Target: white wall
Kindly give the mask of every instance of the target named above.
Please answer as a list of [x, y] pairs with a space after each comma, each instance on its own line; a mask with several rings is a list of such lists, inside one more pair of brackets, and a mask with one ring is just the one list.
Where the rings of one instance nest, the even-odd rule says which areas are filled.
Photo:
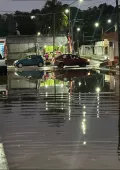
[[95, 55], [104, 55], [104, 42], [102, 41], [97, 42], [95, 44], [95, 49], [94, 47], [95, 51]]
[[80, 48], [80, 52], [79, 50], [80, 55], [89, 55], [87, 56], [92, 55], [93, 55], [93, 51], [92, 47], [94, 46], [88, 45], [82, 45]]

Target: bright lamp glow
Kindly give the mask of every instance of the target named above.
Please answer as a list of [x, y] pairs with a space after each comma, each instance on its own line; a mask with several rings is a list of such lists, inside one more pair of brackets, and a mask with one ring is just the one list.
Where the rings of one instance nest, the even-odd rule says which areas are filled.
[[39, 32], [37, 34], [39, 37], [41, 33]]
[[97, 21], [95, 24], [95, 27], [99, 27], [99, 23]]
[[97, 94], [98, 93], [100, 92], [100, 88], [98, 86], [96, 89]]
[[80, 30], [80, 28], [77, 28], [78, 33]]
[[45, 48], [48, 46], [44, 45], [44, 49]]
[[107, 22], [110, 23], [113, 21], [110, 19], [108, 19]]
[[65, 13], [68, 14], [69, 13], [69, 9], [65, 9]]
[[83, 145], [86, 145], [88, 143], [85, 141], [84, 140]]
[[35, 16], [31, 16], [31, 19], [35, 19]]

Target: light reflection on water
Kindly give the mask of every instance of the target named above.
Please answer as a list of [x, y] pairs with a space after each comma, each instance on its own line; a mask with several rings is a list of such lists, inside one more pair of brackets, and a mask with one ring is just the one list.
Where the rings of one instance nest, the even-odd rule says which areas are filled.
[[[19, 169], [23, 168], [59, 168], [63, 169], [68, 168], [82, 168], [87, 169], [91, 168], [96, 169], [107, 169], [112, 168], [114, 169], [120, 167], [120, 164], [118, 160], [119, 156], [119, 141], [120, 135], [118, 135], [119, 119], [119, 102], [117, 98], [119, 91], [118, 76], [100, 73], [95, 71], [77, 70], [64, 70], [58, 71], [53, 72], [40, 71], [36, 72], [29, 71], [25, 72], [9, 73], [6, 82], [2, 83], [2, 87], [7, 90], [6, 96], [1, 95], [0, 100], [0, 135], [5, 148], [10, 168], [15, 168]], [[5, 88], [7, 84], [8, 89]]]

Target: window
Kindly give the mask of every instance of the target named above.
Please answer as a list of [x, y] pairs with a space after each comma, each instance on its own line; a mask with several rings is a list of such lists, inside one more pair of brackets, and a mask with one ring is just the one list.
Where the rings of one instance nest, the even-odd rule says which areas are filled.
[[34, 55], [30, 57], [33, 59], [36, 59], [38, 57]]
[[74, 59], [77, 57], [75, 55], [71, 55], [71, 58]]
[[72, 56], [73, 55], [69, 54], [67, 56], [68, 59], [72, 58]]
[[63, 55], [63, 58], [66, 59], [68, 57], [65, 55]]

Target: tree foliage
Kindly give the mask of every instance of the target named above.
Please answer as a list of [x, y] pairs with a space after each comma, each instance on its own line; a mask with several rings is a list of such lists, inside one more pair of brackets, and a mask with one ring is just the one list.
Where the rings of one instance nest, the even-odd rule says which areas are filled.
[[[68, 4], [63, 4], [60, 2], [56, 0], [51, 0], [53, 1], [47, 1], [41, 10], [37, 9], [33, 9], [30, 13], [17, 11], [13, 15], [9, 14], [6, 14], [7, 18], [5, 21], [0, 15], [0, 36], [6, 36], [10, 34], [16, 34], [16, 27], [12, 32], [13, 27], [12, 26], [15, 21], [18, 25], [17, 28], [20, 32], [21, 35], [33, 35], [37, 33], [38, 31], [42, 34], [53, 34], [53, 24], [54, 26], [53, 19], [53, 15], [55, 12], [55, 33], [58, 34], [62, 34], [62, 33], [66, 34], [68, 31], [68, 15], [64, 13], [65, 9], [68, 8]], [[73, 33], [74, 41], [79, 40], [81, 44], [84, 43], [88, 43], [95, 40], [100, 40], [102, 31], [103, 30], [104, 32], [109, 31], [114, 31], [114, 27], [116, 20], [116, 16], [115, 14], [116, 10], [114, 6], [105, 3], [98, 6], [90, 7], [88, 9], [84, 10], [73, 7], [70, 8], [70, 18], [71, 24], [73, 27]], [[100, 24], [99, 28], [95, 28], [94, 24], [95, 22], [99, 22]], [[109, 24], [108, 25], [107, 21], [110, 17], [113, 23]], [[76, 31], [77, 26], [81, 28], [81, 30], [78, 34]], [[32, 19], [31, 19], [32, 14], [36, 18]]]

